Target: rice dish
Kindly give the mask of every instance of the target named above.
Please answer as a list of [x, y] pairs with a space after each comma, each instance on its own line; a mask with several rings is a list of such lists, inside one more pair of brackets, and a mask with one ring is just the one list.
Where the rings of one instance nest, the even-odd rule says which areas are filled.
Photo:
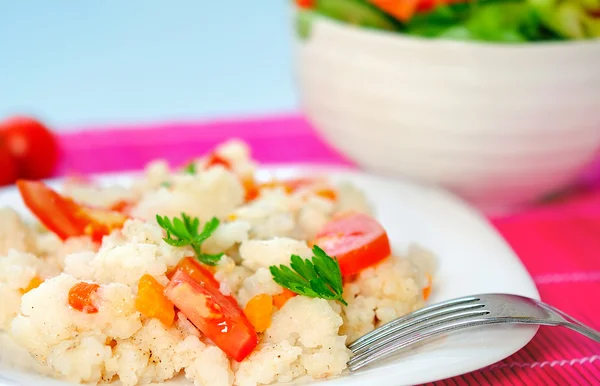
[[[317, 379], [339, 376], [345, 369], [350, 353], [346, 345], [376, 327], [423, 306], [433, 283], [434, 259], [430, 252], [413, 244], [404, 256], [391, 255], [386, 233], [376, 221], [367, 200], [357, 188], [346, 184], [334, 185], [325, 178], [259, 182], [254, 180], [256, 166], [245, 143], [233, 139], [183, 168], [171, 169], [164, 161], [154, 161], [129, 187], [96, 185], [88, 181], [66, 180], [56, 205], [43, 201], [44, 186], [26, 182], [19, 186], [24, 201], [43, 224], [27, 222], [11, 208], [0, 208], [0, 321], [1, 359], [67, 381], [93, 384], [119, 381], [127, 386], [166, 381], [180, 375], [194, 385], [223, 386], [250, 386], [284, 382], [307, 376]], [[325, 286], [313, 288], [303, 278], [292, 255], [300, 262], [310, 262]], [[367, 227], [365, 231], [344, 233], [354, 226]], [[331, 267], [331, 275], [322, 273], [324, 266]], [[297, 276], [286, 276], [291, 266]]]

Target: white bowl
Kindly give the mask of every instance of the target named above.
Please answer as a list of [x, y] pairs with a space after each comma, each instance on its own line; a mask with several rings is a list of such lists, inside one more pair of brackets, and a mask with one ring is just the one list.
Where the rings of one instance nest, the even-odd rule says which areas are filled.
[[331, 145], [369, 171], [407, 177], [449, 188], [477, 205], [485, 207], [511, 206], [531, 200], [569, 182], [592, 160], [600, 146], [600, 41], [584, 41], [514, 45], [421, 39], [392, 33], [362, 29], [324, 18], [314, 18], [308, 39], [297, 41], [297, 60], [301, 99], [304, 111], [309, 120]]

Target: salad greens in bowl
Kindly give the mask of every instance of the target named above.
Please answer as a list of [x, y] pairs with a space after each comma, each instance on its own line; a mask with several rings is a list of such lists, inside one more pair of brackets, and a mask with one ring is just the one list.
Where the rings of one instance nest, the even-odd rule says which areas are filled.
[[448, 188], [483, 209], [501, 210], [534, 200], [568, 185], [600, 154], [600, 46], [597, 12], [599, 0], [562, 0], [479, 1], [447, 0], [436, 4], [430, 0], [296, 0], [297, 18], [296, 63], [300, 101], [306, 118], [330, 145], [368, 171], [411, 179]]
[[300, 10], [298, 24], [300, 34], [307, 33], [307, 20], [314, 15], [320, 15], [365, 28], [393, 31], [419, 37], [505, 43], [554, 41], [559, 40], [587, 39], [600, 37], [600, 0], [357, 0], [295, 0]]

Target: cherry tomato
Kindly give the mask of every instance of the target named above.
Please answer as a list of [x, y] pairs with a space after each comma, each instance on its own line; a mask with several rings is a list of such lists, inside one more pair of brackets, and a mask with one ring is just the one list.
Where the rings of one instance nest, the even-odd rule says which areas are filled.
[[425, 12], [433, 10], [436, 6], [443, 5], [448, 5], [456, 3], [464, 2], [467, 0], [370, 0], [371, 3], [386, 13], [399, 20], [405, 22], [409, 21], [416, 12]]
[[316, 0], [296, 0], [296, 5], [300, 8], [309, 9], [314, 7], [314, 1]]
[[0, 134], [3, 144], [15, 160], [20, 178], [35, 179], [40, 179], [50, 177], [56, 165], [58, 158], [58, 147], [57, 140], [49, 129], [41, 123], [33, 118], [23, 117], [12, 117], [0, 123]]
[[[4, 148], [3, 143], [0, 142], [0, 186], [9, 185], [14, 183], [18, 178], [18, 169], [15, 160], [5, 147]], [[0, 136], [0, 141], [3, 139]]]
[[318, 246], [331, 256], [335, 256], [338, 260], [342, 275], [346, 277], [356, 274], [390, 256], [391, 248], [387, 234], [383, 227], [374, 219], [366, 214], [354, 213], [349, 213], [333, 219], [321, 230], [313, 244]]
[[101, 242], [103, 236], [110, 234], [112, 230], [121, 228], [127, 219], [125, 215], [113, 211], [93, 208], [81, 205], [70, 199], [59, 194], [40, 181], [18, 180], [17, 185], [22, 198], [26, 205], [40, 221], [44, 225], [63, 240], [72, 237], [88, 235], [96, 242]]
[[197, 282], [182, 270], [177, 270], [170, 281], [165, 290], [165, 294], [182, 313], [205, 335], [229, 356], [239, 362], [248, 356], [258, 344], [258, 337], [256, 332], [237, 303], [225, 296], [209, 281]]

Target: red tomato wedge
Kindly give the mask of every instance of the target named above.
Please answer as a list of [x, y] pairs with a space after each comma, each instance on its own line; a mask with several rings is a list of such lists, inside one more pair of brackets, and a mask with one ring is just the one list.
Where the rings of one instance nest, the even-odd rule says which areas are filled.
[[342, 276], [352, 276], [390, 256], [391, 248], [387, 234], [383, 227], [374, 219], [366, 214], [350, 213], [333, 218], [321, 231], [317, 236], [313, 244], [318, 246], [331, 256], [335, 256], [339, 262]]
[[417, 9], [418, 12], [425, 12], [433, 10], [436, 7], [442, 5], [449, 5], [466, 2], [468, 0], [420, 0]]
[[301, 8], [309, 9], [314, 7], [314, 4], [315, 0], [296, 0], [295, 2], [298, 7]]
[[[213, 274], [208, 267], [200, 263], [196, 258], [192, 257], [186, 257], [179, 261], [179, 262], [173, 271], [167, 273], [167, 276], [170, 280], [178, 270], [181, 270], [189, 275], [193, 280], [199, 284], [207, 283], [216, 288], [220, 288], [220, 284], [218, 280], [216, 280]], [[230, 299], [235, 303], [237, 302], [232, 296], [222, 295]]]
[[40, 181], [18, 180], [17, 185], [23, 200], [28, 207], [44, 226], [64, 240], [70, 237], [89, 235], [95, 242], [101, 242], [103, 236], [107, 235], [115, 229], [120, 229], [128, 218], [124, 215], [114, 211], [91, 208], [77, 203], [71, 199], [61, 195]]
[[214, 152], [209, 154], [207, 158], [207, 167], [213, 167], [211, 166], [221, 165], [225, 168], [227, 169], [231, 169], [231, 163], [226, 159], [217, 154], [217, 153]]
[[245, 358], [254, 350], [258, 343], [258, 335], [236, 302], [225, 296], [209, 281], [198, 283], [182, 270], [177, 270], [165, 289], [165, 294], [186, 317], [205, 335], [210, 339], [230, 357], [239, 362]]
[[455, 3], [465, 2], [467, 0], [370, 0], [371, 3], [386, 13], [399, 20], [405, 22], [409, 21], [416, 12], [425, 12], [433, 10], [437, 6], [454, 4]]

